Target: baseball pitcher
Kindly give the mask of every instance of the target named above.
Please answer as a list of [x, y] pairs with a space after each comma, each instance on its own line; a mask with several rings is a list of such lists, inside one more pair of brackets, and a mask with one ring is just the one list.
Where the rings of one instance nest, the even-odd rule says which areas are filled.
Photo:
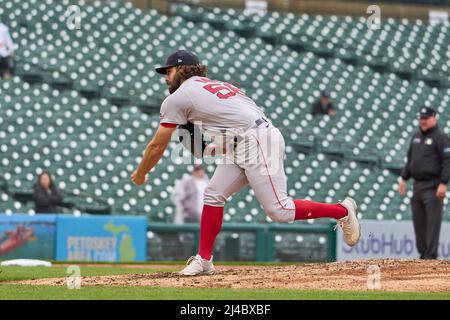
[[[200, 226], [200, 240], [198, 254], [188, 259], [187, 265], [179, 274], [188, 276], [209, 274], [214, 274], [212, 251], [215, 240], [221, 229], [225, 202], [232, 195], [249, 184], [265, 212], [275, 222], [290, 222], [297, 220], [324, 218], [334, 218], [342, 229], [345, 242], [350, 246], [356, 245], [360, 237], [360, 227], [357, 217], [357, 205], [350, 196], [336, 204], [327, 204], [304, 200], [292, 200], [287, 193], [287, 180], [284, 170], [284, 155], [285, 144], [281, 132], [275, 127], [251, 98], [247, 97], [243, 91], [231, 84], [206, 77], [207, 67], [201, 64], [194, 54], [181, 49], [169, 56], [164, 67], [155, 68], [157, 72], [164, 75], [170, 94], [162, 103], [160, 114], [160, 125], [146, 149], [138, 168], [132, 173], [131, 180], [139, 186], [147, 182], [147, 174], [159, 161], [168, 145], [176, 128], [194, 123], [201, 126], [201, 131], [207, 133], [212, 142], [208, 144], [202, 141], [200, 156], [205, 154], [222, 155], [221, 162], [218, 166], [204, 193], [204, 204]], [[213, 150], [208, 150], [210, 144], [214, 146]]]

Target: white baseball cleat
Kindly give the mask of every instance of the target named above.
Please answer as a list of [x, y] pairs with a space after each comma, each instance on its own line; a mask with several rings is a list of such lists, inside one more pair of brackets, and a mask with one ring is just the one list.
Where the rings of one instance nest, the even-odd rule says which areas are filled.
[[212, 264], [213, 256], [209, 261], [205, 259], [204, 259], [199, 255], [198, 254], [195, 256], [191, 256], [188, 260], [186, 264], [187, 265], [183, 270], [178, 273], [181, 275], [191, 276], [200, 275], [211, 275], [215, 273], [215, 269], [213, 263]]
[[357, 244], [360, 238], [361, 234], [361, 230], [359, 222], [357, 216], [357, 206], [355, 200], [347, 196], [344, 201], [340, 201], [337, 203], [347, 209], [348, 213], [346, 217], [339, 219], [335, 229], [340, 226], [343, 232], [344, 240], [349, 246], [353, 246]]

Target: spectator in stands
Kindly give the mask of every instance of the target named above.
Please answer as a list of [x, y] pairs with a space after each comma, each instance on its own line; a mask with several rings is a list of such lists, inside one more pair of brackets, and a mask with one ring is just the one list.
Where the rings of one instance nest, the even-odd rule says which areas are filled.
[[3, 79], [8, 80], [11, 75], [12, 63], [12, 59], [14, 51], [14, 46], [10, 35], [7, 26], [0, 22], [0, 73]]
[[322, 91], [321, 95], [320, 100], [315, 103], [312, 108], [312, 112], [311, 112], [313, 116], [320, 115], [330, 115], [328, 116], [333, 117], [337, 114], [330, 100], [330, 96], [329, 92], [325, 91]]
[[450, 140], [448, 136], [439, 129], [437, 125], [436, 112], [433, 108], [427, 107], [422, 107], [419, 114], [420, 118], [419, 123], [420, 131], [414, 134], [411, 141], [407, 155], [407, 162], [401, 174], [401, 178], [399, 184], [399, 192], [402, 196], [406, 195], [406, 182], [410, 177], [414, 178], [413, 193], [411, 201], [413, 223], [415, 232], [417, 249], [420, 254], [420, 259], [437, 259], [440, 231], [443, 215], [443, 201], [445, 197], [447, 189], [447, 185], [450, 179]]
[[63, 198], [60, 193], [57, 189], [52, 180], [51, 174], [47, 171], [43, 171], [38, 177], [38, 183], [34, 187], [35, 213], [57, 213], [62, 211], [59, 207], [62, 203]]
[[209, 182], [209, 179], [201, 165], [195, 165], [192, 174], [184, 177], [175, 187], [173, 195], [173, 199], [176, 205], [175, 223], [196, 223], [200, 222], [203, 205], [203, 196], [205, 189]]

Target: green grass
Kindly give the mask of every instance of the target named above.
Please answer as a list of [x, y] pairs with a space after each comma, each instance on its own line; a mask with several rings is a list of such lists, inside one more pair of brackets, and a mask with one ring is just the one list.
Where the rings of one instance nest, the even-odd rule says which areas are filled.
[[315, 291], [279, 290], [217, 289], [179, 288], [132, 287], [114, 287], [114, 288], [102, 286], [90, 287], [83, 287], [78, 290], [70, 290], [65, 287], [37, 286], [15, 285], [0, 285], [0, 300], [13, 299], [69, 299], [74, 300], [79, 299], [86, 300], [117, 299], [124, 300], [129, 299], [138, 300], [142, 299], [173, 300], [294, 300], [303, 299], [307, 300], [311, 299], [318, 300], [324, 299], [328, 300], [332, 299], [337, 300], [364, 300], [371, 299], [375, 300], [406, 299], [450, 299], [450, 293], [400, 293], [370, 292], [337, 292]]
[[[66, 267], [57, 265], [50, 268], [40, 267], [0, 267], [0, 300], [11, 299], [119, 299], [147, 299], [170, 300], [238, 300], [242, 299], [249, 300], [267, 300], [328, 299], [360, 300], [373, 299], [441, 299], [450, 300], [450, 293], [428, 293], [368, 292], [307, 291], [276, 289], [255, 290], [245, 289], [204, 288], [167, 288], [145, 287], [118, 287], [97, 286], [91, 287], [85, 286], [78, 290], [71, 290], [64, 286], [38, 286], [11, 284], [5, 284], [6, 281], [13, 281], [42, 278], [67, 277]], [[86, 266], [80, 265], [82, 277], [95, 276], [177, 271], [179, 267], [159, 269], [150, 265], [146, 268], [126, 268], [122, 266]]]

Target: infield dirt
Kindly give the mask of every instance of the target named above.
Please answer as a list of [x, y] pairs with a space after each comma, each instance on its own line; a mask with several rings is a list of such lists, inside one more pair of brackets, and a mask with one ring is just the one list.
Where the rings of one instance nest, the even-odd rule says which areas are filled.
[[[450, 261], [436, 260], [361, 260], [344, 262], [301, 264], [286, 266], [226, 266], [216, 265], [217, 274], [210, 276], [204, 276], [188, 277], [180, 276], [175, 272], [162, 272], [145, 274], [87, 277], [82, 278], [82, 286], [131, 286], [217, 288], [250, 289], [270, 289], [323, 290], [368, 291], [368, 281], [370, 266], [379, 266], [381, 291], [412, 292], [450, 292]], [[16, 284], [66, 286], [66, 278], [51, 278], [13, 282]], [[140, 267], [153, 269], [166, 268], [169, 266], [147, 265]], [[172, 265], [171, 268], [178, 267]]]

